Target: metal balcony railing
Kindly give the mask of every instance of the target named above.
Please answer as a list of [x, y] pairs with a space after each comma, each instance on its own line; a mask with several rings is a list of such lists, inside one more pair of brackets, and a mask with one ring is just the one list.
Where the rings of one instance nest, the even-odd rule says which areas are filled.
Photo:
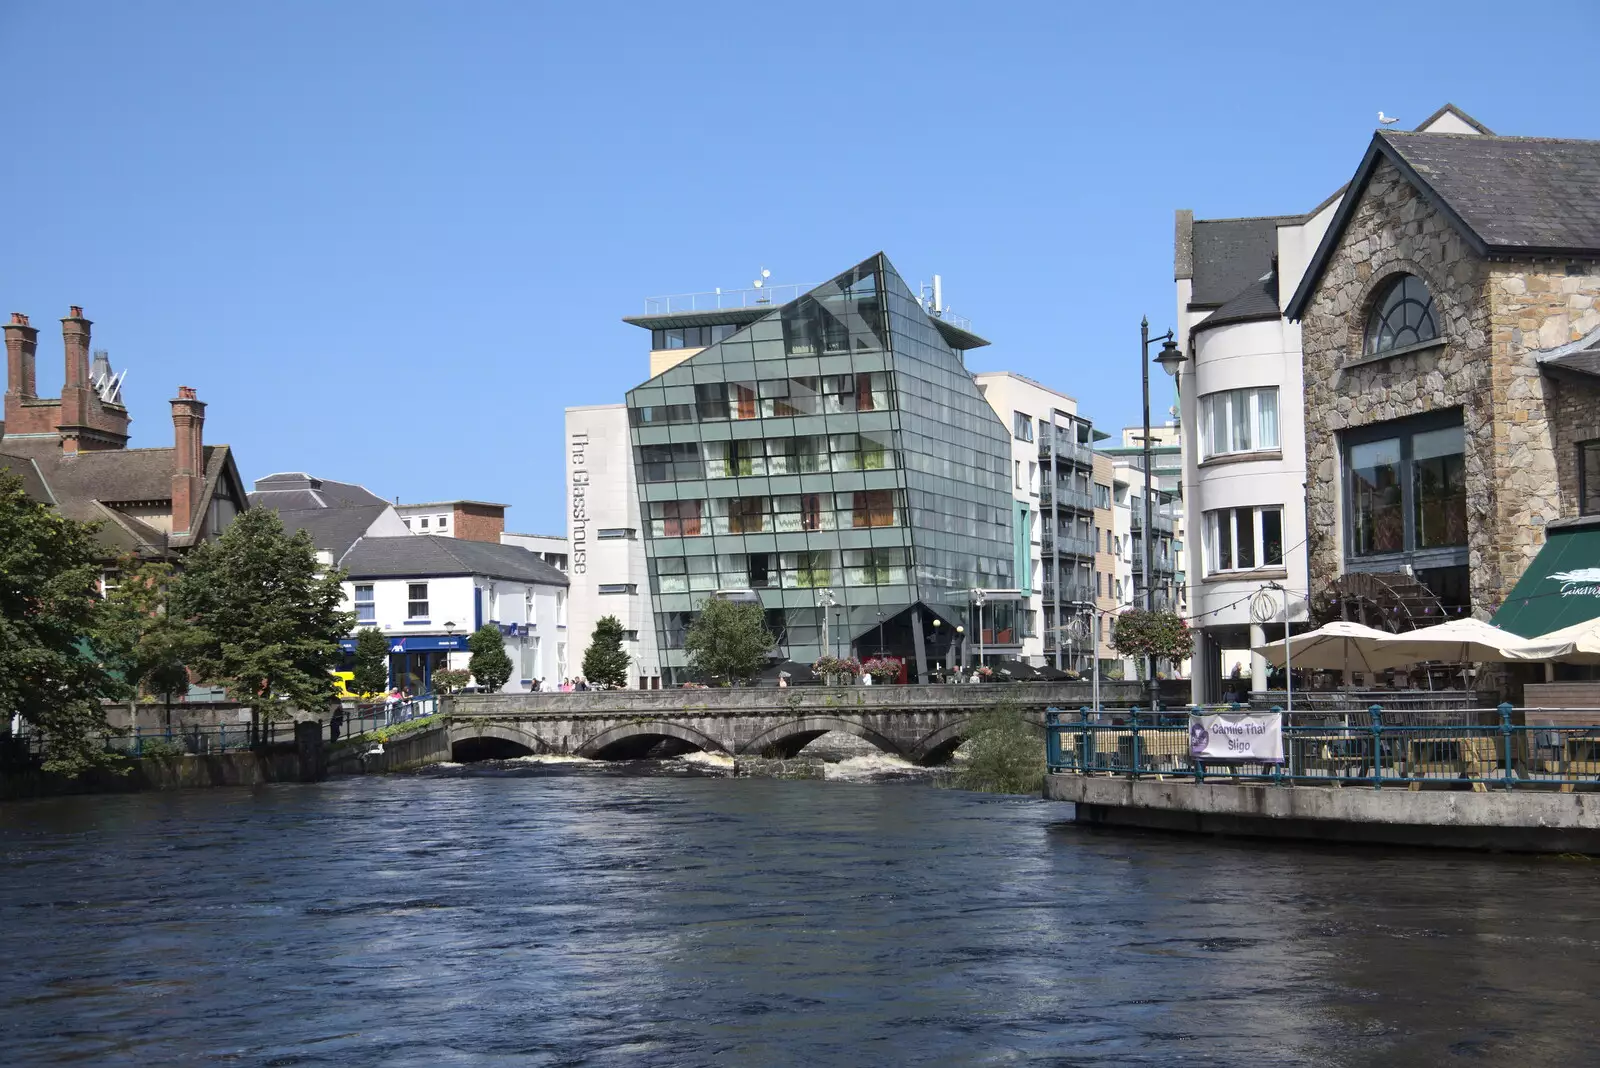
[[[1047, 533], [1040, 539], [1043, 552], [1066, 556], [1093, 556], [1095, 551], [1093, 540], [1066, 534], [1057, 534], [1052, 537]], [[1046, 538], [1050, 539], [1048, 543], [1044, 542]]]
[[1049, 434], [1040, 436], [1039, 445], [1039, 455], [1042, 460], [1050, 459], [1052, 455], [1063, 464], [1071, 464], [1088, 468], [1093, 466], [1094, 451], [1092, 447], [1061, 435], [1055, 435], [1053, 441]]

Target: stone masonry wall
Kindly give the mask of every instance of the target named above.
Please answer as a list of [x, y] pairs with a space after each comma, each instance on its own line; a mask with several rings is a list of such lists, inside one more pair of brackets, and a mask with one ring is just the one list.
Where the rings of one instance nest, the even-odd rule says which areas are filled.
[[[1475, 601], [1502, 587], [1495, 538], [1483, 518], [1495, 514], [1495, 452], [1492, 425], [1492, 363], [1489, 350], [1490, 318], [1485, 293], [1489, 273], [1448, 221], [1433, 210], [1389, 162], [1378, 166], [1333, 254], [1303, 320], [1304, 377], [1306, 393], [1307, 498], [1311, 589], [1321, 592], [1342, 570], [1344, 531], [1340, 509], [1338, 432], [1348, 428], [1460, 406], [1465, 427], [1470, 561]], [[1398, 272], [1422, 277], [1432, 293], [1444, 344], [1419, 351], [1360, 364], [1366, 316], [1377, 291]]]
[[[1569, 269], [1565, 264], [1491, 263], [1478, 259], [1453, 227], [1386, 161], [1376, 169], [1307, 309], [1303, 325], [1311, 572], [1313, 590], [1321, 589], [1342, 570], [1344, 530], [1340, 510], [1338, 431], [1459, 405], [1465, 428], [1469, 561], [1474, 602], [1498, 606], [1542, 545], [1547, 521], [1577, 513], [1575, 442], [1600, 436], [1600, 392], [1578, 381], [1559, 382], [1541, 372], [1536, 356], [1600, 329], [1600, 267]], [[1415, 274], [1429, 285], [1444, 344], [1401, 355], [1360, 363], [1366, 318], [1378, 290], [1399, 271]]]
[[1540, 372], [1537, 355], [1589, 335], [1600, 327], [1600, 266], [1568, 267], [1561, 264], [1494, 264], [1489, 295], [1493, 320], [1492, 344], [1504, 367], [1504, 390], [1496, 390], [1497, 447], [1502, 469], [1502, 567], [1514, 581], [1543, 543], [1543, 527], [1548, 521], [1579, 514], [1576, 443], [1600, 437], [1600, 390], [1578, 378], [1559, 379]]

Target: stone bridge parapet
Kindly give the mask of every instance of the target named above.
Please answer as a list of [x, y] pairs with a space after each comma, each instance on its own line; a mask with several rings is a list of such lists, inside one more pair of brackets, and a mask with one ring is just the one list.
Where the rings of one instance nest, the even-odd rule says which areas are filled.
[[[639, 757], [664, 742], [683, 750], [693, 748], [730, 755], [796, 755], [807, 743], [832, 730], [856, 735], [885, 752], [922, 764], [941, 763], [966, 737], [968, 723], [976, 712], [1011, 703], [1042, 725], [1045, 708], [1075, 709], [1091, 701], [1090, 686], [1082, 683], [1018, 684], [693, 689], [653, 691], [594, 691], [577, 693], [464, 694], [445, 699], [452, 745], [493, 740], [540, 752], [603, 758]], [[1103, 704], [1125, 706], [1142, 696], [1138, 683], [1108, 683], [1101, 687]]]

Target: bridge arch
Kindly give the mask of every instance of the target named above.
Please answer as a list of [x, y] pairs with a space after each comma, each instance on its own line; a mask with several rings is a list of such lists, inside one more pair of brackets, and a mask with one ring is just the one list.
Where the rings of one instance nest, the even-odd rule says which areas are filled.
[[692, 727], [664, 720], [639, 720], [618, 725], [601, 732], [578, 748], [575, 755], [595, 759], [639, 759], [666, 739], [672, 739], [702, 751], [729, 754], [728, 749], [722, 742]]
[[854, 720], [828, 716], [808, 716], [786, 722], [762, 732], [745, 744], [740, 750], [742, 754], [759, 756], [770, 754], [786, 758], [794, 757], [808, 744], [823, 734], [833, 731], [848, 733], [868, 742], [889, 755], [902, 757], [906, 755], [901, 745], [890, 738]]
[[[968, 716], [946, 724], [924, 737], [914, 745], [907, 757], [920, 766], [934, 766], [948, 762], [958, 747], [969, 738], [974, 717]], [[1030, 713], [1023, 716], [1031, 731], [1042, 736], [1045, 732], [1043, 715]]]
[[449, 735], [453, 760], [464, 763], [487, 759], [503, 759], [520, 756], [557, 752], [558, 748], [531, 732], [516, 725], [490, 722], [482, 723], [468, 721], [452, 724]]

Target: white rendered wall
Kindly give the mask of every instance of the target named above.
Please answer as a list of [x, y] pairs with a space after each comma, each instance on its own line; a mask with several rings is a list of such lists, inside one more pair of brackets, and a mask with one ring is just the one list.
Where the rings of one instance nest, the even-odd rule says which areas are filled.
[[[567, 499], [570, 599], [568, 608], [569, 674], [581, 674], [581, 661], [599, 617], [616, 615], [625, 630], [637, 631], [638, 639], [624, 644], [633, 659], [628, 686], [637, 688], [639, 676], [658, 677], [661, 673], [649, 592], [649, 583], [626, 406], [618, 404], [567, 408], [564, 461]], [[600, 539], [600, 530], [632, 530], [632, 538]], [[634, 593], [601, 594], [600, 586], [633, 586]]]

